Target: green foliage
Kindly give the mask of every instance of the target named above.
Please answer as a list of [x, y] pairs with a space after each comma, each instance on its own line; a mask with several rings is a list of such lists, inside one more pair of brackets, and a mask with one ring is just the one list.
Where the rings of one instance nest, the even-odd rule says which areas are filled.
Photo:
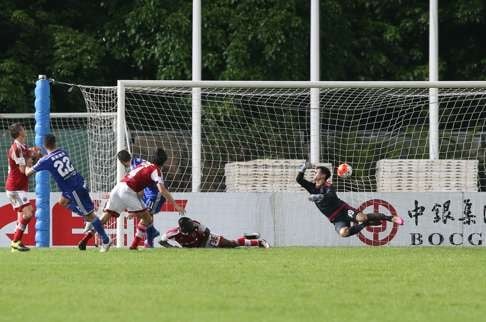
[[226, 1], [208, 1], [207, 6], [203, 6], [203, 52], [204, 74], [208, 74], [207, 79], [250, 80], [304, 80], [308, 74], [308, 37], [304, 35], [308, 33], [307, 18], [301, 1], [261, 1], [257, 0], [243, 1]]
[[145, 0], [143, 1], [126, 1], [114, 5], [108, 4], [108, 14], [113, 17], [104, 27], [104, 37], [105, 45], [115, 59], [132, 68], [132, 72], [122, 78], [151, 79], [189, 79], [191, 75], [191, 39], [192, 33], [191, 14], [192, 3], [188, 1], [159, 1]]
[[7, 58], [0, 61], [0, 112], [34, 112], [32, 94], [34, 86], [34, 83], [32, 75], [35, 75], [35, 71], [30, 66], [17, 61], [12, 58]]
[[[33, 95], [34, 83], [40, 73], [69, 82], [87, 82], [96, 84], [105, 79], [105, 53], [102, 49], [98, 37], [98, 25], [104, 21], [100, 18], [103, 14], [98, 5], [80, 1], [49, 2], [45, 1], [18, 1], [14, 3], [4, 0], [0, 0], [1, 11], [0, 34], [2, 41], [0, 48], [0, 111], [19, 112], [33, 112]], [[63, 111], [80, 108], [62, 104]], [[66, 101], [61, 97], [54, 97], [54, 100]]]
[[[44, 74], [66, 82], [113, 85], [117, 79], [191, 79], [192, 31], [192, 1], [165, 0], [59, 1], [22, 1], [0, 0], [0, 111], [32, 111], [33, 84], [38, 74]], [[202, 78], [220, 80], [309, 80], [309, 56], [310, 6], [308, 1], [228, 0], [215, 0], [202, 2]], [[321, 0], [321, 80], [425, 80], [428, 76], [428, 7], [427, 1]], [[440, 78], [444, 80], [478, 80], [486, 77], [486, 59], [482, 42], [486, 35], [486, 4], [480, 0], [440, 2]], [[57, 91], [54, 104], [54, 110], [81, 110], [79, 99], [67, 98], [65, 91]]]

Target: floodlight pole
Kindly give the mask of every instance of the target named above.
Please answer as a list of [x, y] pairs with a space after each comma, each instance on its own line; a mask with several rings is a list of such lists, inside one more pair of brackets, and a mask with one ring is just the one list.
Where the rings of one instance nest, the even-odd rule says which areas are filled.
[[[438, 0], [429, 0], [429, 81], [434, 82], [438, 81], [439, 77], [438, 64], [439, 55], [438, 57]], [[438, 88], [430, 88], [429, 91], [429, 159], [434, 160], [439, 159], [439, 111]]]
[[[319, 96], [320, 88], [311, 88], [310, 93], [310, 163], [317, 164], [320, 160], [320, 108], [319, 103], [320, 99]], [[313, 83], [319, 81], [320, 75], [320, 60], [319, 53], [320, 49], [319, 28], [320, 24], [319, 19], [319, 0], [311, 0], [311, 43], [310, 45], [311, 49], [310, 58], [311, 56], [310, 69], [310, 79]]]
[[[199, 192], [201, 184], [201, 88], [193, 88], [192, 91], [192, 192]], [[201, 81], [201, 0], [193, 0], [192, 35], [192, 81]]]

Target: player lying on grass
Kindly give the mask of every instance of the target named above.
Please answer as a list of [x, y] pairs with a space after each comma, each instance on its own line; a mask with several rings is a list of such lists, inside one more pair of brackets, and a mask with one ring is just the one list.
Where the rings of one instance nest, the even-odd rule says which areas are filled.
[[17, 215], [17, 224], [11, 244], [11, 252], [31, 250], [22, 243], [22, 237], [27, 226], [34, 214], [34, 209], [26, 195], [28, 188], [28, 178], [25, 172], [27, 166], [32, 166], [32, 157], [36, 156], [40, 156], [38, 147], [29, 148], [26, 143], [27, 137], [25, 129], [21, 123], [15, 123], [9, 126], [10, 137], [14, 140], [8, 152], [8, 172], [5, 184], [6, 193], [9, 200]]
[[[251, 246], [269, 248], [269, 244], [263, 239], [248, 239], [251, 238], [258, 238], [259, 234], [251, 236], [247, 235], [248, 238], [242, 237], [235, 240], [228, 240], [222, 236], [211, 233], [209, 228], [198, 222], [187, 217], [181, 217], [178, 222], [178, 226], [168, 230], [165, 234], [163, 234], [159, 243], [162, 247], [205, 248], [234, 248], [242, 246]], [[169, 240], [177, 242], [179, 246], [175, 246], [168, 242]]]
[[84, 217], [85, 220], [90, 223], [103, 240], [100, 250], [102, 252], [108, 251], [111, 245], [111, 242], [103, 227], [103, 225], [99, 219], [94, 213], [94, 205], [91, 199], [83, 177], [78, 173], [72, 165], [70, 158], [66, 151], [56, 148], [56, 140], [55, 136], [51, 134], [47, 134], [44, 139], [44, 145], [48, 153], [44, 156], [31, 168], [27, 167], [25, 175], [29, 176], [37, 172], [45, 170], [50, 172], [51, 176], [53, 177], [62, 193], [59, 203], [63, 206], [70, 209], [77, 214]]
[[296, 180], [299, 184], [311, 194], [309, 200], [314, 202], [323, 215], [325, 215], [334, 226], [337, 233], [342, 237], [348, 237], [359, 233], [362, 229], [368, 225], [378, 225], [382, 220], [386, 220], [401, 225], [405, 224], [403, 220], [400, 216], [389, 216], [379, 213], [370, 213], [366, 214], [358, 211], [347, 204], [338, 197], [334, 188], [328, 180], [331, 176], [330, 170], [326, 167], [322, 166], [316, 167], [316, 171], [313, 183], [303, 178], [306, 168], [312, 166], [308, 163], [304, 163], [300, 168]]
[[[138, 244], [143, 240], [146, 235], [147, 229], [153, 222], [152, 216], [146, 206], [140, 198], [138, 194], [150, 185], [155, 184], [162, 196], [174, 206], [175, 210], [181, 214], [185, 212], [184, 208], [177, 204], [169, 191], [165, 188], [162, 175], [161, 168], [167, 160], [167, 154], [161, 147], [154, 150], [151, 161], [141, 165], [132, 170], [112, 189], [101, 220], [104, 224], [112, 217], [119, 217], [122, 212], [126, 210], [130, 217], [135, 217], [139, 220], [134, 239], [129, 249], [138, 250]], [[89, 231], [80, 243], [85, 240], [87, 243]]]

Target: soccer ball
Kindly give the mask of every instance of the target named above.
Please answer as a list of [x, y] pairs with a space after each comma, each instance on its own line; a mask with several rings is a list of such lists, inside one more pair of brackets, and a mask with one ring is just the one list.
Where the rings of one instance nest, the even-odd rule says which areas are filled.
[[345, 163], [343, 163], [339, 165], [337, 169], [337, 175], [342, 178], [346, 178], [351, 176], [352, 172], [352, 168], [349, 164]]

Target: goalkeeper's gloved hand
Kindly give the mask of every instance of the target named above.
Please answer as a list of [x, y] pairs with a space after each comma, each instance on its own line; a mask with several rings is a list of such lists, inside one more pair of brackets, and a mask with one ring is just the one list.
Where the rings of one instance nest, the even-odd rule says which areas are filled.
[[305, 172], [306, 169], [312, 166], [312, 165], [309, 161], [305, 161], [299, 168], [299, 172]]
[[325, 195], [319, 194], [311, 194], [308, 198], [309, 201], [314, 202], [319, 202], [323, 200], [324, 196]]

